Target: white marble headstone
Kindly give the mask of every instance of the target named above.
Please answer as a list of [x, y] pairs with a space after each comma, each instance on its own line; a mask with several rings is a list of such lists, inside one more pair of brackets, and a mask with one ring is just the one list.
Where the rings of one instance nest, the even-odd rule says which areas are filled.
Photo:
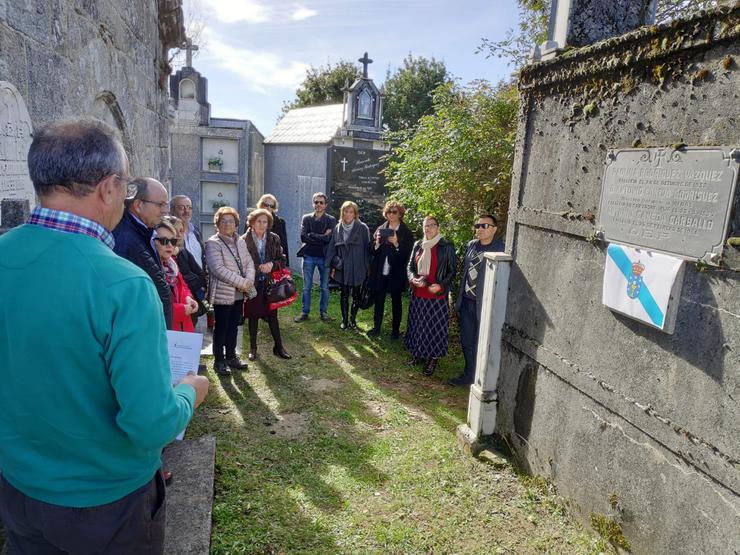
[[32, 124], [24, 101], [21, 95], [13, 85], [4, 81], [0, 81], [0, 199], [28, 199], [32, 209], [35, 205], [36, 199], [34, 189], [28, 173], [27, 156], [32, 139]]

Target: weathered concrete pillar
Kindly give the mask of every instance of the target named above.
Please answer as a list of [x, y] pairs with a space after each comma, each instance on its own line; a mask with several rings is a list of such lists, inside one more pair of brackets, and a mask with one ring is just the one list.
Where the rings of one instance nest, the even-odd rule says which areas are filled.
[[476, 376], [470, 391], [467, 425], [458, 426], [458, 436], [461, 442], [467, 446], [474, 452], [479, 449], [482, 439], [493, 434], [495, 429], [497, 405], [497, 386], [500, 369], [501, 355], [501, 337], [506, 315], [508, 284], [512, 256], [504, 253], [485, 253], [486, 274], [483, 289], [483, 295], [476, 364]]
[[548, 31], [548, 41], [535, 47], [532, 53], [533, 61], [545, 60], [554, 57], [558, 50], [568, 47], [579, 47], [586, 46], [605, 39], [627, 33], [641, 26], [653, 24], [655, 19], [656, 0], [552, 0]]

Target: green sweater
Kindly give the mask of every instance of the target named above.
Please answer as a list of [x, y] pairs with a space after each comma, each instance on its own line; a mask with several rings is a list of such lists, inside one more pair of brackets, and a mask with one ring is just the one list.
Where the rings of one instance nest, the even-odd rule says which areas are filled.
[[160, 465], [161, 450], [190, 422], [195, 400], [195, 389], [189, 385], [171, 386], [165, 324], [160, 301], [153, 283], [141, 269], [115, 254], [100, 241], [87, 235], [65, 233], [37, 226], [23, 224], [0, 237], [0, 471], [8, 482], [30, 497], [48, 503], [71, 507], [86, 507], [108, 503], [121, 498], [147, 483]]

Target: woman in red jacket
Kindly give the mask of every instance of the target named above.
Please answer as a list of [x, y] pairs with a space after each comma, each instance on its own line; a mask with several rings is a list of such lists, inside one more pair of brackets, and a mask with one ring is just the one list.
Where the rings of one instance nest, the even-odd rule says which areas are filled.
[[171, 293], [173, 312], [172, 330], [177, 331], [194, 332], [194, 327], [190, 315], [198, 311], [198, 305], [184, 280], [175, 260], [177, 248], [177, 235], [174, 226], [166, 221], [162, 221], [156, 225], [154, 241]]

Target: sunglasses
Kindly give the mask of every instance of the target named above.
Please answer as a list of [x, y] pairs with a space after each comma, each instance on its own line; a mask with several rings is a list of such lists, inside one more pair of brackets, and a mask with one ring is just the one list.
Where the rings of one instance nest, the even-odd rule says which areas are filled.
[[327, 203], [324, 201], [320, 200], [316, 200], [312, 202], [314, 203], [312, 204], [317, 205], [324, 205]]
[[390, 209], [386, 211], [388, 212], [386, 213], [391, 214], [397, 214], [400, 212], [396, 209]]
[[493, 224], [485, 223], [477, 223], [473, 225], [474, 229], [487, 229], [491, 227], [497, 227]]
[[273, 204], [263, 203], [263, 207], [271, 209], [274, 209], [275, 207], [275, 205]]
[[154, 239], [163, 246], [167, 246], [168, 244], [172, 246], [176, 246], [178, 241], [176, 238], [162, 238], [158, 237]]

